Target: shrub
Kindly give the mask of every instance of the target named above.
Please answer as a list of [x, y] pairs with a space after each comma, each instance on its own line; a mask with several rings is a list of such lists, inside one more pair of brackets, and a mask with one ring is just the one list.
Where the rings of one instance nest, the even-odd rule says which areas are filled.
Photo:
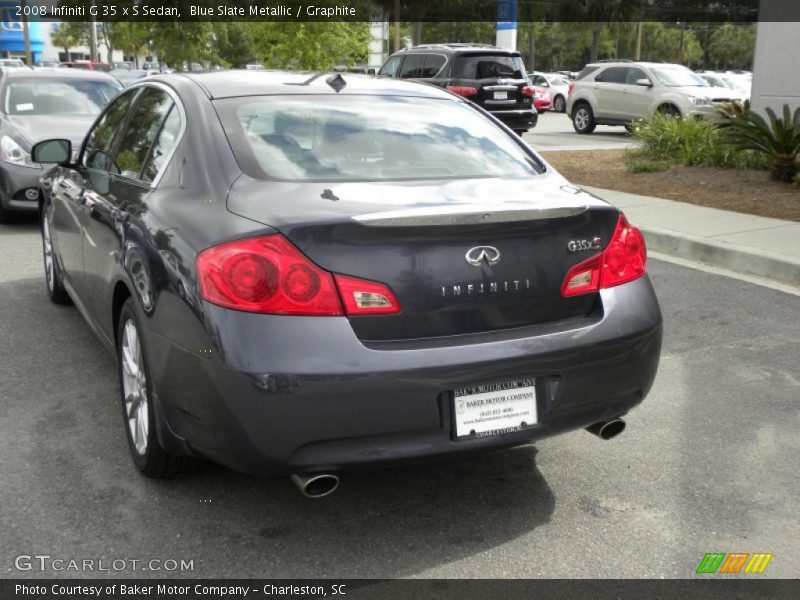
[[700, 119], [682, 119], [656, 112], [650, 117], [633, 125], [631, 133], [632, 137], [642, 143], [642, 154], [652, 159], [669, 161], [688, 166], [697, 165], [728, 167], [741, 167], [747, 158], [740, 155], [737, 149], [724, 142], [718, 127], [708, 120]]
[[770, 108], [765, 109], [769, 122], [755, 112], [743, 111], [724, 115], [723, 128], [726, 140], [739, 149], [763, 154], [771, 160], [771, 177], [790, 183], [798, 172], [797, 158], [800, 151], [800, 106], [792, 114], [788, 105], [784, 103], [782, 119]]

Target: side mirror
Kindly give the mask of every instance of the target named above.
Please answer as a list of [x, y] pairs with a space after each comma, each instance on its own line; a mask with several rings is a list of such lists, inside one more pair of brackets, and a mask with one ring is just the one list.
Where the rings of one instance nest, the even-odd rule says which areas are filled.
[[636, 80], [635, 84], [639, 86], [649, 87], [653, 86], [652, 82], [648, 79], [647, 78], [644, 78]]
[[64, 139], [54, 139], [40, 142], [34, 145], [31, 152], [31, 157], [33, 162], [39, 163], [70, 164], [72, 155], [71, 141]]

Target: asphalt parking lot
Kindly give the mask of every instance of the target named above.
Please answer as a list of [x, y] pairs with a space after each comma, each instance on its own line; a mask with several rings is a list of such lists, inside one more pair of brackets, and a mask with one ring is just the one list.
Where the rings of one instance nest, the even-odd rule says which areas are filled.
[[344, 475], [339, 492], [324, 500], [305, 500], [287, 478], [256, 478], [213, 467], [203, 474], [171, 482], [152, 482], [138, 475], [129, 459], [120, 412], [114, 364], [73, 307], [52, 306], [44, 293], [37, 226], [30, 222], [0, 227], [0, 370], [0, 406], [0, 482], [0, 560], [7, 577], [108, 576], [104, 573], [16, 571], [13, 560], [20, 554], [42, 554], [69, 559], [192, 559], [193, 572], [123, 571], [130, 576], [259, 577], [691, 577], [705, 552], [770, 552], [775, 555], [764, 577], [796, 577], [800, 570], [798, 495], [800, 366], [800, 297], [652, 259], [649, 269], [665, 316], [665, 339], [659, 375], [648, 399], [628, 417], [628, 430], [609, 443], [580, 431], [479, 459]]
[[549, 111], [539, 115], [538, 125], [523, 136], [526, 142], [535, 149], [540, 151], [569, 150], [623, 149], [634, 145], [624, 128], [598, 125], [594, 133], [587, 135], [582, 135], [575, 132], [570, 119], [566, 114]]

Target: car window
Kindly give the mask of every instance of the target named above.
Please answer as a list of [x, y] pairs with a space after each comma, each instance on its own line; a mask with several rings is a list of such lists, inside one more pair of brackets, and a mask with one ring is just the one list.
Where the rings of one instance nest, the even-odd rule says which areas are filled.
[[36, 115], [80, 115], [93, 116], [98, 115], [111, 99], [116, 96], [121, 86], [113, 81], [104, 81], [73, 79], [27, 78], [22, 77], [12, 79], [6, 87], [4, 106], [6, 114], [23, 116]]
[[658, 67], [651, 69], [655, 76], [662, 85], [669, 87], [696, 86], [707, 87], [708, 83], [703, 79], [685, 67]]
[[457, 58], [455, 64], [455, 77], [459, 79], [483, 79], [502, 78], [523, 79], [527, 78], [523, 62], [521, 56], [515, 56], [496, 54], [488, 54], [484, 55], [462, 55]]
[[170, 152], [176, 143], [181, 127], [181, 120], [179, 110], [174, 104], [163, 124], [163, 125], [146, 164], [142, 175], [142, 179], [147, 182], [153, 181], [158, 173], [165, 164], [169, 156]]
[[153, 88], [146, 88], [137, 99], [125, 130], [120, 139], [114, 159], [114, 172], [131, 179], [138, 179], [147, 156], [173, 104], [171, 97], [164, 91]]
[[139, 90], [121, 94], [117, 99], [112, 102], [88, 134], [82, 162], [85, 167], [96, 170], [107, 171], [110, 167], [110, 156], [116, 133], [120, 127], [127, 113], [133, 98]]
[[540, 75], [535, 75], [533, 79], [534, 84], [542, 86], [547, 84], [549, 86], [548, 81], [544, 76]]
[[432, 55], [427, 55], [423, 65], [421, 77], [424, 78], [434, 78], [439, 72], [446, 62], [446, 58], [444, 56], [431, 54]]
[[541, 172], [541, 165], [514, 137], [464, 102], [394, 96], [356, 96], [316, 95], [312, 97], [300, 96], [262, 96], [222, 99], [215, 102], [238, 163], [245, 173], [255, 178], [301, 181], [360, 181], [492, 177], [525, 177]]
[[403, 58], [399, 56], [395, 56], [388, 59], [381, 69], [379, 75], [390, 77], [396, 77], [398, 68]]
[[575, 80], [581, 80], [592, 74], [596, 72], [599, 68], [598, 66], [586, 66], [578, 75]]
[[639, 68], [633, 67], [627, 68], [626, 84], [632, 85], [636, 85], [636, 82], [641, 79], [650, 79], [643, 70]]
[[614, 83], [625, 83], [628, 69], [627, 67], [609, 67], [595, 77], [595, 82]]
[[406, 56], [399, 73], [398, 78], [418, 78], [423, 77], [423, 64], [425, 59], [425, 55], [419, 54], [417, 55], [410, 55]]

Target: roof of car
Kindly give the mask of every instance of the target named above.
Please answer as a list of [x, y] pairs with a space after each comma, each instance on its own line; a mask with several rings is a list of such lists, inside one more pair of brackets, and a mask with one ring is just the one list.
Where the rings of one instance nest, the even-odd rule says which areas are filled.
[[[436, 86], [408, 81], [350, 73], [322, 72], [314, 73], [306, 72], [239, 70], [196, 73], [191, 72], [159, 75], [149, 78], [150, 81], [161, 81], [166, 83], [190, 80], [199, 85], [211, 99], [261, 95], [289, 95], [324, 94], [361, 95], [415, 96], [452, 99], [456, 97]], [[336, 93], [335, 86], [337, 81], [343, 81], [346, 85]]]
[[89, 70], [90, 69], [79, 69], [60, 68], [56, 69], [43, 69], [39, 70], [25, 69], [14, 69], [4, 70], [2, 73], [4, 78], [20, 78], [53, 79], [58, 79], [109, 80], [116, 81], [113, 77], [106, 72]]
[[518, 51], [498, 47], [486, 44], [464, 43], [442, 43], [440, 44], [425, 44], [404, 48], [393, 54], [394, 55], [407, 53], [435, 51], [449, 53], [460, 53], [473, 52], [477, 51], [483, 53], [520, 55]]
[[610, 61], [602, 61], [585, 65], [588, 67], [598, 67], [621, 66], [625, 67], [640, 66], [662, 68], [669, 68], [676, 67], [687, 68], [679, 64], [656, 62], [622, 60], [621, 60]]

